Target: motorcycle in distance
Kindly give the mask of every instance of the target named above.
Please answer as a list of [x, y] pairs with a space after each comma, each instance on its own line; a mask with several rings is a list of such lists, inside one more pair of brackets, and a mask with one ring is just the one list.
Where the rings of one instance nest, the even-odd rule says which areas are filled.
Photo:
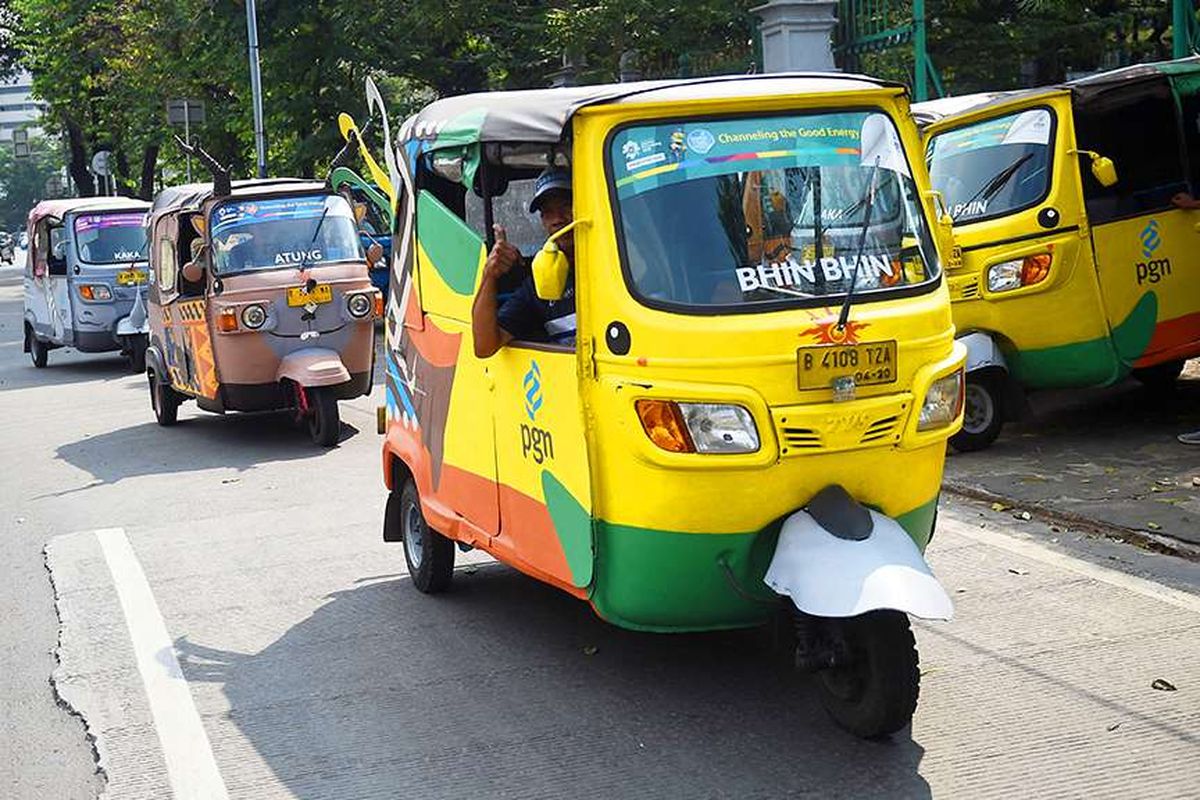
[[[947, 440], [961, 425], [964, 345], [956, 343], [942, 271], [951, 236], [947, 219], [937, 217], [904, 87], [860, 76], [784, 74], [633, 83], [471, 95], [439, 99], [408, 120], [386, 154], [395, 190], [397, 256], [387, 324], [387, 404], [383, 411], [384, 540], [402, 543], [411, 581], [422, 593], [444, 592], [452, 583], [455, 547], [476, 548], [591, 605], [600, 618], [627, 629], [662, 632], [715, 630], [763, 625], [786, 613], [796, 633], [795, 665], [817, 675], [823, 704], [838, 724], [861, 737], [885, 736], [910, 723], [920, 688], [917, 654], [907, 615], [949, 620], [953, 605], [922, 556], [934, 529]], [[573, 302], [576, 337], [553, 342], [548, 335], [567, 317], [555, 317], [483, 357], [477, 357], [471, 318], [495, 224], [532, 263], [515, 266], [494, 290], [501, 296], [522, 286], [547, 303]], [[546, 236], [531, 208], [534, 186], [547, 177], [570, 194], [573, 220]]]
[[1110, 385], [1131, 375], [1154, 391], [1171, 388], [1187, 360], [1200, 355], [1200, 214], [1190, 192], [1198, 166], [1194, 118], [1200, 108], [1200, 57], [1119, 69], [1047, 87], [946, 98], [912, 106], [924, 134], [931, 181], [954, 219], [954, 236], [963, 257], [946, 272], [958, 336], [968, 347], [966, 408], [963, 429], [950, 440], [958, 451], [983, 450], [997, 438], [1006, 419], [1019, 417], [1029, 390]]
[[375, 320], [383, 315], [383, 295], [371, 285], [351, 206], [322, 182], [288, 178], [232, 181], [201, 147], [191, 150], [211, 168], [214, 182], [166, 188], [155, 198], [148, 222], [151, 237], [150, 342], [147, 364], [151, 403], [159, 425], [175, 425], [180, 404], [190, 398], [208, 412], [289, 410], [305, 423], [314, 443], [330, 448], [340, 440], [338, 401], [369, 394], [373, 380]]
[[49, 350], [68, 346], [85, 353], [122, 352], [134, 373], [144, 372], [149, 330], [146, 305], [147, 243], [144, 225], [148, 202], [116, 197], [44, 200], [30, 211], [27, 224], [28, 246], [24, 274], [24, 348], [37, 368], [47, 367]]

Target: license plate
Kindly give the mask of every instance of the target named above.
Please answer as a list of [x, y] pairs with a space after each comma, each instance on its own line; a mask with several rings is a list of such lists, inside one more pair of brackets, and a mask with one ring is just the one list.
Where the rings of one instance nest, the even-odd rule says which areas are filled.
[[310, 303], [321, 304], [332, 302], [332, 287], [328, 285], [318, 285], [310, 292], [300, 287], [287, 288], [287, 304], [292, 307], [306, 306]]
[[130, 286], [145, 283], [147, 279], [147, 272], [144, 270], [123, 270], [118, 272], [116, 278], [118, 285], [125, 286]]
[[852, 377], [856, 386], [893, 383], [897, 378], [897, 344], [895, 340], [862, 344], [804, 347], [798, 349], [798, 383], [800, 389], [829, 388], [837, 378]]

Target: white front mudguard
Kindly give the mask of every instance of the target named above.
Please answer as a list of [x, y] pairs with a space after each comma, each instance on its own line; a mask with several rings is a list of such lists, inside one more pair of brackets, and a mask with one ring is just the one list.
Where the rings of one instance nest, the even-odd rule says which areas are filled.
[[911, 538], [896, 521], [875, 511], [870, 511], [874, 529], [868, 537], [860, 541], [838, 538], [823, 528], [805, 511], [796, 511], [785, 521], [775, 551], [764, 580], [776, 592], [789, 596], [800, 611], [820, 617], [849, 617], [880, 609], [895, 609], [923, 619], [950, 620], [953, 614], [952, 602]]
[[991, 367], [998, 367], [1007, 372], [1008, 368], [1003, 354], [995, 340], [988, 334], [976, 331], [961, 336], [956, 339], [967, 347], [967, 357], [965, 367], [967, 374], [972, 372]]
[[118, 320], [116, 329], [116, 333], [118, 337], [137, 335], [149, 335], [149, 326], [148, 319], [143, 318], [142, 325], [139, 327], [134, 325], [129, 316], [125, 316]]

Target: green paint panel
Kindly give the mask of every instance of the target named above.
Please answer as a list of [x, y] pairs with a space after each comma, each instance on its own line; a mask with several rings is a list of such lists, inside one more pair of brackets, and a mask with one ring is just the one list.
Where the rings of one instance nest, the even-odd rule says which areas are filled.
[[546, 504], [568, 564], [574, 586], [583, 587], [590, 584], [593, 576], [592, 521], [590, 515], [549, 471], [542, 471], [542, 486]]
[[[628, 629], [665, 632], [701, 631], [753, 626], [765, 622], [779, 608], [779, 597], [763, 583], [783, 522], [783, 518], [757, 532], [730, 534], [700, 534], [673, 532], [596, 522], [596, 572], [590, 599], [598, 613], [607, 621]], [[923, 551], [932, 535], [938, 497], [895, 518]], [[729, 575], [721, 562], [728, 564]]]
[[933, 535], [937, 514], [938, 496], [935, 496], [931, 501], [910, 511], [895, 517], [896, 520], [916, 543], [923, 553]]
[[1124, 377], [1133, 363], [1144, 352], [1150, 341], [1157, 323], [1157, 298], [1153, 292], [1146, 292], [1122, 323], [1113, 329], [1111, 339], [1106, 337], [1055, 347], [1006, 353], [1014, 374], [1020, 383], [1030, 388], [1061, 388], [1100, 385], [1112, 383]]
[[[596, 522], [596, 573], [590, 600], [601, 617], [613, 624], [635, 630], [671, 632], [710, 630], [753, 626], [765, 622], [778, 608], [778, 597], [761, 582], [774, 550], [779, 528], [778, 524], [758, 533], [730, 534], [699, 534], [670, 532]], [[762, 602], [748, 600], [734, 588], [719, 561], [726, 560], [741, 591], [760, 597]]]
[[483, 240], [468, 226], [427, 191], [419, 193], [417, 215], [419, 240], [439, 276], [457, 294], [469, 296], [473, 291], [484, 248]]

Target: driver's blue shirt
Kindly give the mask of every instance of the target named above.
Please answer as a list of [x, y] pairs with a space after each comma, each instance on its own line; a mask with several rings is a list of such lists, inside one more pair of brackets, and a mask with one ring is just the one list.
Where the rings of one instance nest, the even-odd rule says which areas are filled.
[[563, 297], [556, 301], [548, 301], [538, 298], [531, 275], [525, 278], [517, 290], [504, 300], [497, 313], [499, 326], [512, 335], [514, 339], [570, 345], [575, 343], [576, 323], [574, 288], [572, 274]]

